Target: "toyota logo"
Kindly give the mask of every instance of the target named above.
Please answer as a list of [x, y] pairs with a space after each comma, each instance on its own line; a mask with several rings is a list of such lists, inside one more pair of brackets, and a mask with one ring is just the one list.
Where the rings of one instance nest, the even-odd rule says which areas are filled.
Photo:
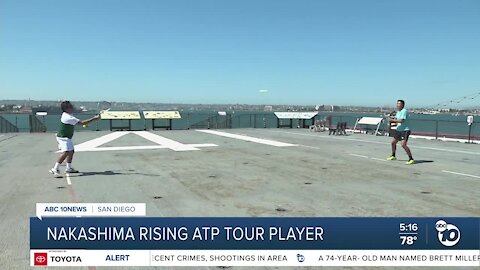
[[47, 260], [45, 256], [38, 256], [35, 258], [36, 262], [41, 263], [43, 263]]

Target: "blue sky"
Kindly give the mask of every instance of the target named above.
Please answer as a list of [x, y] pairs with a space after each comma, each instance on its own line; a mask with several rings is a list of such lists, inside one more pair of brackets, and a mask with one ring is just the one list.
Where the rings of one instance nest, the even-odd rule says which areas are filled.
[[[394, 105], [396, 98], [403, 98], [411, 105], [428, 105], [480, 91], [480, 1], [474, 0], [370, 1], [342, 0], [121, 0], [1, 0], [0, 8], [0, 99], [36, 99], [105, 100], [147, 102], [287, 104]], [[259, 89], [269, 89], [269, 94], [259, 94]]]

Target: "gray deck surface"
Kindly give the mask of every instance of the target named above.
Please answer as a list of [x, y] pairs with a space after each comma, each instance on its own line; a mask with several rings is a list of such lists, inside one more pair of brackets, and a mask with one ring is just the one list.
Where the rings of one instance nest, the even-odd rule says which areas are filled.
[[[66, 178], [54, 179], [48, 172], [57, 157], [54, 134], [0, 134], [0, 228], [2, 235], [0, 242], [0, 269], [29, 269], [29, 231], [28, 218], [35, 215], [35, 202], [146, 202], [148, 216], [212, 216], [239, 216], [258, 217], [299, 216], [303, 217], [354, 216], [480, 216], [480, 177], [480, 151], [480, 145], [410, 139], [410, 144], [415, 158], [419, 163], [412, 166], [405, 165], [406, 155], [399, 146], [397, 157], [400, 161], [385, 161], [390, 152], [389, 138], [369, 135], [330, 136], [326, 133], [316, 133], [298, 129], [234, 129], [220, 131], [296, 144], [292, 147], [278, 147], [228, 138], [196, 131], [154, 131], [153, 133], [187, 144], [216, 143], [217, 147], [204, 147], [197, 151], [178, 152], [168, 149], [87, 152], [75, 153], [74, 167], [83, 172], [71, 178], [72, 185], [67, 185]], [[128, 134], [103, 146], [138, 146], [155, 144], [135, 134]], [[74, 140], [77, 144], [108, 134], [108, 132], [76, 132]], [[287, 211], [278, 212], [277, 207]], [[212, 267], [203, 269], [220, 269]]]

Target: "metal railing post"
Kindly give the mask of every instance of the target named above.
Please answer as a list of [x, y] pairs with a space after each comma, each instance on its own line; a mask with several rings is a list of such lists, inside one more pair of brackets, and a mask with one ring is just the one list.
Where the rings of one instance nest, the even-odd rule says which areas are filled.
[[471, 138], [472, 124], [469, 124], [469, 129], [468, 142], [470, 145], [471, 141]]

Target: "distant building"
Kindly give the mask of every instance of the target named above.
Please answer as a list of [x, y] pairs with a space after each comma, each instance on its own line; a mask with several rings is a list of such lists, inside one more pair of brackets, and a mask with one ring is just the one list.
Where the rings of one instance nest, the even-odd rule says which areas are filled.
[[32, 113], [32, 107], [30, 106], [21, 106], [21, 107], [18, 111], [21, 113]]
[[264, 111], [273, 111], [273, 106], [268, 105], [264, 107]]
[[340, 109], [340, 107], [335, 105], [331, 105], [325, 106], [324, 104], [323, 109], [325, 111], [339, 111]]

